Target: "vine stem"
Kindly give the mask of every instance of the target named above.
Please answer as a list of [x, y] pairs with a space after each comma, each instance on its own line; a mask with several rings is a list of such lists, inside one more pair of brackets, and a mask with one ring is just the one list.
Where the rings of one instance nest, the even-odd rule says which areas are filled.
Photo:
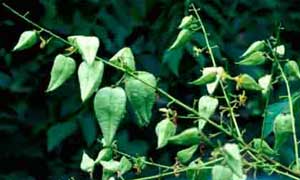
[[[175, 168], [171, 166], [164, 165], [153, 162], [147, 161], [146, 160], [142, 162], [144, 162], [144, 163], [151, 166], [155, 166], [161, 168], [167, 169], [171, 169], [174, 170]], [[116, 149], [113, 149], [114, 152], [123, 156], [125, 156], [131, 159], [135, 160], [138, 158], [133, 156], [132, 156], [126, 153], [120, 151]]]
[[293, 107], [293, 103], [291, 94], [290, 87], [288, 80], [285, 74], [281, 65], [278, 61], [278, 60], [275, 53], [274, 56], [275, 59], [283, 79], [284, 80], [287, 92], [289, 105], [290, 114], [291, 114], [292, 125], [293, 137], [294, 144], [294, 148], [295, 160], [296, 168], [298, 171], [300, 167], [299, 164], [299, 157], [298, 152], [299, 154], [298, 147], [298, 142], [296, 133], [295, 120], [294, 112]]
[[[96, 57], [96, 59], [101, 61], [106, 64], [128, 74], [134, 78], [138, 79], [140, 81], [146, 85], [155, 89], [156, 91], [165, 96], [178, 105], [182, 107], [188, 111], [192, 113], [206, 121], [210, 124], [224, 133], [229, 136], [230, 136], [240, 142], [242, 146], [251, 151], [257, 154], [258, 152], [254, 149], [248, 146], [241, 137], [241, 135], [242, 134], [238, 133], [240, 136], [236, 137], [231, 131], [229, 131], [222, 126], [214, 122], [209, 119], [202, 117], [200, 115], [196, 110], [188, 106], [174, 97], [170, 95], [165, 91], [159, 88], [155, 87], [154, 87], [148, 83], [140, 79], [132, 72], [130, 72], [123, 68], [109, 62], [99, 57]], [[49, 30], [46, 29], [37, 24], [18, 12], [6, 4], [2, 3], [3, 6], [9, 10], [14, 14], [33, 26], [41, 30], [42, 31], [47, 33], [53, 37], [71, 46], [72, 46], [72, 44], [66, 40], [54, 33]], [[269, 158], [270, 157], [263, 156], [264, 158], [265, 159], [273, 164], [276, 164], [287, 172], [300, 176], [300, 174], [295, 172], [294, 172], [285, 166], [274, 160]], [[226, 96], [225, 96], [230, 107], [231, 107], [230, 102], [224, 87], [222, 85], [223, 93], [225, 92]], [[236, 122], [235, 118], [234, 113], [231, 108], [231, 113], [232, 117]], [[213, 54], [211, 54], [212, 56], [213, 62], [215, 62]], [[281, 172], [282, 175], [286, 173], [279, 170], [276, 170]], [[205, 32], [207, 43], [208, 41], [207, 35]], [[210, 50], [208, 50], [212, 53], [211, 47], [209, 46]], [[142, 180], [144, 179], [139, 179]]]
[[[172, 171], [170, 172], [163, 173], [151, 176], [144, 177], [140, 178], [132, 179], [135, 180], [143, 180], [158, 179], [162, 177], [168, 176], [180, 173], [185, 172], [189, 170], [195, 170], [195, 168], [191, 167], [187, 167], [182, 169]], [[216, 163], [222, 160], [223, 160], [223, 156], [222, 158], [215, 159], [202, 164], [200, 165], [204, 167], [197, 168], [197, 170], [210, 169], [212, 169], [212, 167], [207, 165], [211, 165]]]
[[[194, 12], [196, 15], [198, 21], [201, 27], [205, 40], [209, 53], [210, 57], [214, 67], [217, 67], [216, 61], [213, 53], [212, 50], [208, 37], [205, 27], [199, 14], [194, 4], [191, 4], [192, 7]], [[228, 107], [229, 107], [229, 111], [230, 115], [235, 127], [238, 137], [242, 142], [244, 141], [241, 133], [239, 129], [239, 127], [236, 119], [234, 113], [232, 106], [231, 106], [229, 98], [224, 85], [221, 79], [220, 81], [220, 85], [226, 102]]]

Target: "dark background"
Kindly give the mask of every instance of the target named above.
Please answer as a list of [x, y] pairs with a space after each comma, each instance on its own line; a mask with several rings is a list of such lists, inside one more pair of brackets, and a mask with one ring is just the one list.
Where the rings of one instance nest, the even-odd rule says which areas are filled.
[[[214, 50], [219, 64], [223, 65], [232, 75], [237, 75], [242, 72], [246, 72], [257, 78], [270, 71], [270, 64], [251, 69], [234, 65], [238, 58], [250, 43], [256, 40], [266, 39], [274, 34], [279, 23], [284, 27], [281, 36], [281, 41], [286, 45], [287, 57], [298, 60], [300, 47], [300, 1], [282, 0], [201, 0], [197, 1], [167, 0], [52, 0], [28, 1], [8, 0], [3, 1], [23, 14], [30, 12], [27, 17], [65, 38], [70, 35], [93, 35], [99, 37], [101, 46], [98, 52], [99, 57], [109, 58], [121, 48], [127, 46], [131, 48], [135, 56], [137, 69], [152, 72], [159, 80], [159, 86], [181, 100], [191, 105], [195, 99], [206, 93], [204, 88], [191, 86], [186, 83], [199, 77], [201, 68], [211, 65], [207, 55], [203, 54], [195, 58], [192, 50], [193, 46], [203, 47], [204, 43], [203, 38], [200, 34], [196, 34], [192, 41], [184, 47], [171, 54], [166, 51], [176, 37], [179, 32], [177, 28], [183, 16], [189, 14], [188, 3], [193, 2], [201, 9], [200, 13], [209, 33], [212, 45], [219, 45]], [[72, 177], [79, 179], [89, 178], [87, 174], [81, 172], [79, 165], [83, 148], [94, 158], [101, 147], [98, 141], [101, 136], [92, 108], [92, 100], [88, 101], [87, 107], [82, 108], [79, 93], [78, 79], [75, 75], [56, 91], [49, 93], [45, 93], [50, 77], [50, 72], [54, 58], [58, 53], [62, 53], [67, 46], [53, 39], [43, 50], [37, 45], [29, 50], [12, 53], [11, 51], [23, 31], [34, 28], [20, 19], [1, 6], [0, 13], [0, 179], [68, 179]], [[153, 112], [153, 118], [149, 127], [139, 129], [134, 122], [134, 118], [130, 109], [118, 131], [118, 143], [119, 149], [133, 155], [142, 155], [151, 156], [155, 161], [167, 164], [174, 163], [174, 157], [179, 147], [169, 146], [161, 150], [155, 150], [156, 144], [156, 137], [154, 133], [154, 128], [157, 122], [162, 119], [157, 109], [166, 105], [168, 99], [158, 96]], [[248, 132], [247, 137], [259, 136], [262, 120], [261, 115], [263, 104], [257, 99], [256, 94], [249, 94], [249, 100], [247, 106], [241, 109], [240, 123]], [[101, 86], [108, 86], [116, 82], [121, 74], [109, 67], [105, 67], [104, 79]], [[179, 129], [191, 126], [191, 122], [179, 120]], [[57, 137], [49, 134], [49, 129], [64, 126], [69, 130], [56, 128]], [[149, 168], [141, 176], [157, 173], [157, 169]], [[57, 146], [49, 150], [49, 143], [52, 139]], [[173, 108], [184, 115], [185, 111], [175, 106]], [[80, 57], [75, 55], [77, 65], [81, 61]], [[48, 34], [42, 33], [43, 38], [49, 38]], [[226, 141], [226, 137], [221, 137], [221, 141]], [[133, 171], [127, 176], [132, 177]], [[208, 128], [210, 132], [216, 131]]]

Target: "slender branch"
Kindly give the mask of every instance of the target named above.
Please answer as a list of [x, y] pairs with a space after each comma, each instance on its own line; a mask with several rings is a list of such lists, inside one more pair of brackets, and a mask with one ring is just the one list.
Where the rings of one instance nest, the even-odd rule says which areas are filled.
[[[174, 170], [175, 168], [171, 166], [164, 165], [153, 162], [147, 161], [145, 159], [144, 163], [151, 166], [155, 166], [161, 168]], [[138, 158], [133, 156], [132, 156], [126, 153], [120, 151], [116, 149], [113, 149], [114, 152], [123, 156], [125, 156], [131, 159], [135, 160]]]
[[159, 174], [151, 176], [149, 176], [141, 178], [133, 179], [134, 180], [143, 180], [158, 179], [162, 177], [168, 176], [176, 174], [183, 172], [185, 172], [189, 170], [197, 170], [208, 169], [212, 169], [212, 167], [207, 165], [212, 165], [224, 159], [222, 158], [217, 158], [219, 159], [215, 159], [205, 163], [201, 164], [201, 167], [195, 169], [194, 167], [188, 167], [177, 170], [176, 170], [169, 172]]
[[[210, 43], [208, 39], [208, 36], [205, 27], [197, 10], [194, 4], [192, 4], [192, 6], [193, 10], [196, 15], [198, 21], [201, 27], [205, 40], [209, 53], [210, 57], [214, 67], [218, 67], [217, 66], [212, 49]], [[220, 82], [220, 83], [223, 94], [226, 101], [227, 105], [228, 106], [230, 115], [235, 127], [239, 140], [243, 142], [244, 141], [242, 137], [242, 135], [239, 129], [239, 127], [236, 120], [232, 106], [231, 106], [229, 98], [224, 85], [221, 79]]]
[[291, 94], [289, 82], [285, 74], [281, 65], [278, 61], [278, 60], [275, 53], [274, 56], [276, 63], [277, 61], [278, 67], [279, 69], [283, 79], [284, 80], [287, 92], [288, 98], [289, 109], [290, 111], [292, 123], [293, 138], [294, 144], [294, 148], [295, 158], [296, 168], [298, 171], [300, 167], [299, 164], [299, 157], [298, 152], [299, 154], [298, 147], [298, 142], [296, 133], [295, 120], [294, 112], [293, 107], [292, 95]]

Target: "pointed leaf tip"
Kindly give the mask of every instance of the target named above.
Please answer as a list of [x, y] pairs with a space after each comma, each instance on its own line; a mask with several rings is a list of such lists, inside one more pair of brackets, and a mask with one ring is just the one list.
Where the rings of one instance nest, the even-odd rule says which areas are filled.
[[39, 39], [39, 35], [37, 31], [33, 30], [31, 31], [26, 31], [21, 34], [17, 43], [13, 49], [13, 51], [19, 51], [27, 49], [33, 46], [37, 43]]
[[99, 39], [97, 37], [93, 36], [70, 36], [69, 38], [68, 36], [68, 41], [74, 45], [79, 51], [79, 52], [84, 60], [89, 64], [92, 64], [94, 61], [96, 57], [97, 52], [100, 45]]
[[83, 102], [90, 97], [91, 97], [94, 92], [96, 92], [101, 83], [103, 75], [104, 69], [104, 64], [100, 61], [96, 61], [92, 64], [90, 66], [87, 62], [83, 61], [80, 65], [78, 69], [78, 76], [80, 87], [81, 98]]
[[51, 76], [50, 81], [47, 89], [46, 92], [49, 92], [54, 90], [61, 86], [66, 80], [70, 78], [73, 73], [74, 73], [76, 68], [76, 64], [75, 60], [69, 57], [59, 54], [55, 58], [53, 66], [52, 65]]

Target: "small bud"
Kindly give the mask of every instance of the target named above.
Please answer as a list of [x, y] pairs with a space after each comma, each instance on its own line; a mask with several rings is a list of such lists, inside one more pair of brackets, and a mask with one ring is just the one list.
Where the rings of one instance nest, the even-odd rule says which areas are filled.
[[255, 52], [250, 55], [241, 61], [239, 62], [237, 62], [237, 64], [242, 65], [260, 65], [264, 63], [265, 63], [266, 59], [263, 53], [264, 52], [257, 51], [259, 52]]
[[285, 64], [284, 68], [284, 72], [289, 76], [296, 77], [300, 78], [300, 74], [299, 67], [296, 61], [290, 60]]
[[216, 80], [217, 76], [217, 72], [211, 72], [209, 73], [204, 75], [204, 74], [199, 78], [191, 82], [190, 83], [190, 84], [197, 85], [202, 85], [214, 82]]
[[265, 42], [263, 41], [254, 41], [256, 42], [252, 43], [246, 51], [246, 53], [245, 51], [241, 57], [245, 57], [257, 51], [259, 51], [264, 50], [265, 46]]
[[18, 42], [13, 49], [13, 51], [18, 51], [27, 49], [31, 47], [37, 43], [39, 38], [37, 37], [39, 36], [37, 31], [33, 30], [31, 31], [26, 31], [21, 34], [19, 39]]
[[182, 20], [179, 26], [177, 27], [180, 29], [186, 29], [190, 28], [190, 25], [193, 24], [194, 20], [195, 22], [195, 18], [191, 15], [189, 16], [185, 16]]
[[237, 89], [239, 89], [252, 90], [259, 91], [264, 89], [260, 86], [259, 85], [252, 77], [246, 74], [241, 74], [243, 75], [240, 75], [236, 78], [235, 79], [237, 83]]

